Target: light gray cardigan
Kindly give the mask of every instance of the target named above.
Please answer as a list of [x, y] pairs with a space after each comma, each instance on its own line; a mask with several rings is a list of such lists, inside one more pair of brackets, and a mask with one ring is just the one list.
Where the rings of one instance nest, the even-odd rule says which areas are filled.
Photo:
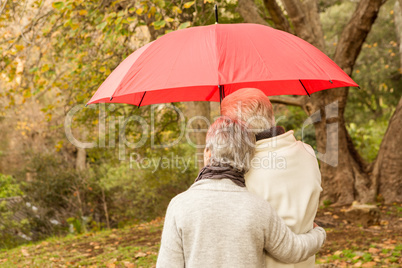
[[272, 256], [283, 262], [290, 263], [298, 262], [306, 259], [317, 252], [325, 241], [326, 233], [321, 227], [315, 228], [305, 234], [295, 235], [286, 225], [266, 201], [248, 192], [246, 188], [238, 186], [228, 179], [217, 180], [211, 179], [205, 179], [195, 183], [186, 191], [173, 198], [167, 210], [160, 249], [157, 264], [159, 268], [180, 267], [195, 268], [199, 267], [206, 268], [224, 267], [233, 268], [241, 268], [264, 267], [265, 258], [264, 249]]

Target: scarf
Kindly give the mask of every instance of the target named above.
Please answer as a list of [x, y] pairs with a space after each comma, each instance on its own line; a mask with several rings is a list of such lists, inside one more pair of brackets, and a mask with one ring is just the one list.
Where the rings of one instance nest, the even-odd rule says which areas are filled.
[[232, 180], [235, 184], [241, 187], [245, 187], [246, 185], [245, 186], [244, 172], [241, 172], [227, 165], [225, 166], [212, 166], [208, 165], [201, 169], [201, 170], [198, 175], [198, 176], [195, 181], [196, 182], [203, 179], [228, 179]]
[[272, 138], [273, 137], [278, 136], [285, 133], [285, 129], [283, 127], [279, 126], [275, 126], [256, 134], [256, 141], [264, 139]]

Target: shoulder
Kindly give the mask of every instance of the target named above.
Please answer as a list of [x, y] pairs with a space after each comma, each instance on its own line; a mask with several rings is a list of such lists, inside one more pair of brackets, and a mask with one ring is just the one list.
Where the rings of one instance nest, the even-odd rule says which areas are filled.
[[297, 141], [298, 145], [305, 151], [305, 153], [310, 155], [314, 158], [316, 159], [316, 156], [315, 151], [312, 147], [312, 146], [308, 144], [301, 141]]
[[169, 205], [175, 205], [180, 203], [181, 202], [182, 202], [187, 199], [191, 196], [190, 189], [187, 189], [187, 190], [179, 194], [172, 198]]

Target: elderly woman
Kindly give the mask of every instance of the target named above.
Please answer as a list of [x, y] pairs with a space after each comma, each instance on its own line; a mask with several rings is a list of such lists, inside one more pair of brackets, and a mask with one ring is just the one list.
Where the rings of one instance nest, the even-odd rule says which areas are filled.
[[248, 171], [254, 151], [255, 136], [240, 123], [221, 117], [215, 121], [208, 131], [207, 135], [205, 155], [205, 166], [199, 174], [195, 182], [188, 190], [172, 199], [167, 210], [161, 245], [157, 263], [157, 267], [165, 268], [172, 267], [201, 267], [206, 268], [223, 267], [238, 268], [263, 267], [265, 261], [264, 250], [278, 260], [289, 263], [303, 261], [317, 252], [324, 242], [326, 235], [324, 230], [318, 226], [305, 234], [295, 235], [284, 223], [266, 201], [248, 192], [245, 186], [244, 174]]

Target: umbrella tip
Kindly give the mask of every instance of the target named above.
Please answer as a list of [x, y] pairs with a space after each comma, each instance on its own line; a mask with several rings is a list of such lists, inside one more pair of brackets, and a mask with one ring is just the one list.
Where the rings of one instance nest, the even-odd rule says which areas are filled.
[[113, 97], [110, 97], [110, 101], [112, 101]]
[[214, 7], [215, 15], [215, 20], [216, 20], [215, 24], [218, 24], [219, 23], [218, 18], [218, 7], [216, 3]]
[[333, 81], [331, 80], [328, 81], [332, 84], [333, 84]]
[[89, 106], [88, 105], [88, 104], [89, 103], [85, 104], [85, 107]]

